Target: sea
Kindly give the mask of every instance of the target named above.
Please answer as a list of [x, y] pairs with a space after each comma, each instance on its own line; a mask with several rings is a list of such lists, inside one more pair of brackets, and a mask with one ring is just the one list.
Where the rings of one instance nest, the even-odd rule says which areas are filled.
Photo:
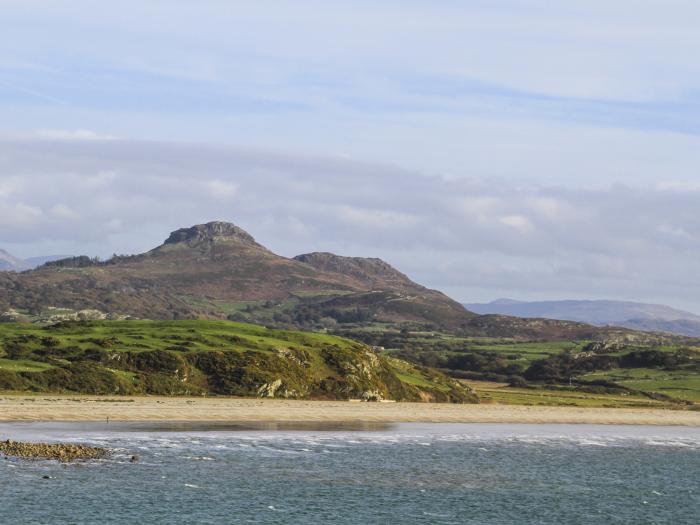
[[114, 452], [108, 459], [62, 464], [54, 461], [0, 458], [0, 524], [401, 524], [478, 524], [482, 525], [563, 524], [700, 524], [700, 428], [628, 426], [482, 424], [330, 424], [107, 423], [0, 423], [0, 439], [52, 442], [72, 442], [107, 447]]

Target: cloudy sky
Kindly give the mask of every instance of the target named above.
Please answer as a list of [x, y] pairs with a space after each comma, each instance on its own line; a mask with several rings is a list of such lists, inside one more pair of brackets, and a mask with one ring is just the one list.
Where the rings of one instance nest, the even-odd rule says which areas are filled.
[[22, 257], [55, 253], [101, 254], [142, 252], [161, 242], [172, 229], [215, 219], [236, 222], [277, 253], [289, 256], [312, 250], [383, 257], [418, 281], [470, 302], [506, 296], [524, 299], [609, 298], [662, 302], [700, 312], [700, 66], [700, 3], [694, 0], [579, 0], [309, 1], [184, 1], [116, 2], [4, 0], [0, 6], [0, 247]]

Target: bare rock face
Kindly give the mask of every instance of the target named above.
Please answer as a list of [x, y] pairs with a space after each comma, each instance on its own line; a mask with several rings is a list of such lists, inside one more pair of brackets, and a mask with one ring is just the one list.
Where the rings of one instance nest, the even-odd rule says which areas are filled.
[[258, 393], [259, 397], [267, 397], [274, 398], [278, 391], [282, 386], [282, 382], [283, 383], [281, 379], [277, 379], [270, 383], [266, 383], [262, 385], [258, 388]]
[[182, 228], [172, 232], [164, 244], [169, 244], [186, 243], [192, 246], [204, 243], [209, 243], [219, 241], [232, 241], [239, 242], [256, 246], [260, 246], [251, 235], [239, 227], [227, 222], [216, 221], [205, 224], [197, 225], [187, 228]]

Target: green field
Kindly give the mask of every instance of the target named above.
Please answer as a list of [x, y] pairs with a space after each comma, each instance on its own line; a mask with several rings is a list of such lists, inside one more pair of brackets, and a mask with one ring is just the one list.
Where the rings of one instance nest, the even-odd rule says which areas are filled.
[[359, 397], [368, 392], [378, 392], [381, 397], [410, 400], [472, 400], [466, 389], [462, 393], [456, 384], [477, 385], [483, 402], [532, 405], [588, 406], [668, 406], [679, 403], [700, 403], [700, 355], [695, 347], [622, 347], [600, 354], [587, 350], [590, 341], [560, 342], [523, 341], [505, 338], [464, 337], [436, 332], [401, 330], [386, 324], [375, 324], [351, 334], [367, 344], [327, 333], [272, 329], [245, 323], [208, 320], [154, 321], [74, 321], [46, 327], [28, 323], [0, 324], [0, 389], [11, 390], [100, 393], [152, 393], [167, 394], [270, 395], [266, 388], [280, 379], [282, 385], [271, 395], [333, 399]]
[[645, 368], [638, 369], [616, 370], [592, 373], [585, 376], [586, 379], [605, 379], [636, 390], [656, 392], [680, 399], [700, 404], [700, 374], [692, 371], [676, 370], [671, 371]]
[[[700, 351], [696, 345], [636, 344], [622, 343], [595, 353], [593, 341], [538, 341], [501, 337], [474, 337], [408, 328], [400, 329], [376, 325], [338, 331], [344, 335], [380, 347], [385, 355], [436, 368], [469, 383], [496, 384], [501, 386], [480, 392], [482, 400], [496, 403], [595, 406], [639, 406], [681, 403], [700, 403]], [[507, 387], [511, 383], [524, 388]]]
[[475, 399], [466, 387], [440, 373], [397, 360], [382, 358], [362, 343], [326, 334], [265, 328], [261, 326], [225, 321], [188, 320], [184, 321], [106, 321], [68, 322], [45, 327], [27, 323], [0, 324], [0, 390], [10, 390], [103, 393], [120, 393], [254, 395], [342, 399], [369, 395], [381, 398], [415, 400], [471, 401]]
[[0, 359], [0, 370], [3, 370], [13, 372], [31, 372], [47, 370], [55, 366], [47, 363], [23, 359], [18, 359], [14, 360], [10, 359]]
[[670, 406], [667, 402], [652, 399], [640, 394], [617, 395], [613, 394], [595, 394], [570, 390], [548, 389], [544, 387], [524, 388], [514, 388], [507, 385], [491, 382], [467, 381], [475, 389], [480, 398], [482, 403], [493, 403], [513, 405], [542, 406], [564, 406], [614, 408], [662, 408]]

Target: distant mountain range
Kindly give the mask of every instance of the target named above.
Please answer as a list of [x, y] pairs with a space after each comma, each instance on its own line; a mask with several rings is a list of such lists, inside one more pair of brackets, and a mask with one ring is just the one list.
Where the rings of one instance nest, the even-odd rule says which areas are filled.
[[608, 300], [572, 300], [527, 302], [504, 298], [488, 303], [467, 303], [463, 306], [478, 314], [496, 314], [529, 318], [539, 318], [575, 321], [600, 326], [619, 326], [635, 330], [652, 331], [659, 331], [694, 337], [700, 336], [700, 315], [662, 305]]
[[36, 268], [46, 263], [68, 257], [70, 257], [66, 255], [40, 256], [26, 259], [20, 259], [14, 256], [2, 249], [0, 249], [0, 271], [23, 271]]

